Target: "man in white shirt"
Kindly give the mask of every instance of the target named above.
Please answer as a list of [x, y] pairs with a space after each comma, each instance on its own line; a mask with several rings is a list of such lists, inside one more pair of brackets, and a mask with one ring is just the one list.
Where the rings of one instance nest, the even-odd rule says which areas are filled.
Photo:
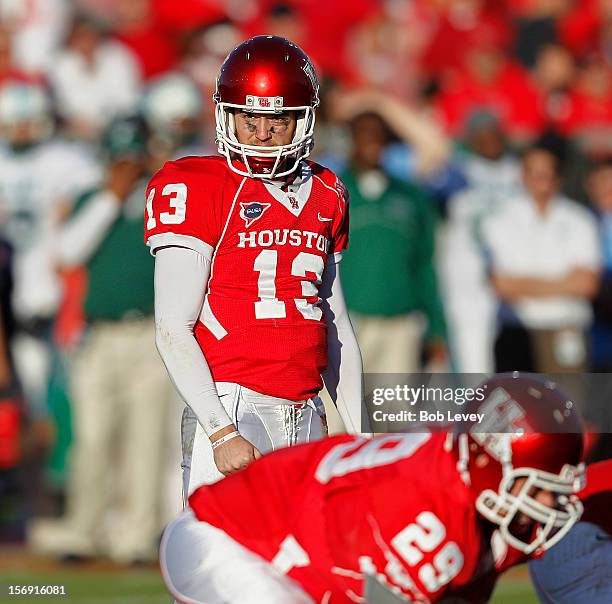
[[522, 160], [523, 193], [483, 223], [483, 233], [485, 246], [489, 255], [491, 281], [500, 300], [500, 329], [495, 347], [497, 371], [522, 370], [557, 372], [584, 369], [586, 364], [585, 329], [591, 321], [590, 299], [597, 291], [601, 259], [596, 222], [587, 209], [559, 194], [559, 161], [551, 151], [541, 146], [534, 146], [525, 153]]
[[58, 55], [57, 59], [51, 67], [48, 75], [57, 99], [58, 111], [66, 123], [66, 130], [75, 138], [88, 140], [95, 139], [116, 116], [136, 111], [139, 100], [141, 81], [141, 75], [136, 60], [131, 51], [120, 43], [106, 38], [100, 25], [93, 20], [78, 16], [72, 25], [66, 46]]

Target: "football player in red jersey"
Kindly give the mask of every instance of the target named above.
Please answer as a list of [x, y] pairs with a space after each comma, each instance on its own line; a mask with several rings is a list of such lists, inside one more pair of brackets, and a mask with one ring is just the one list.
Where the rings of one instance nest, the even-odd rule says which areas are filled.
[[582, 425], [571, 403], [550, 383], [516, 375], [493, 378], [484, 384], [484, 401], [469, 406], [485, 414], [483, 422], [456, 433], [390, 434], [371, 439], [342, 436], [272, 453], [245, 470], [214, 485], [201, 487], [190, 496], [190, 509], [168, 526], [162, 541], [161, 562], [166, 585], [180, 602], [216, 604], [288, 604], [303, 603], [348, 604], [371, 601], [371, 590], [383, 586], [403, 602], [430, 603], [452, 596], [471, 603], [487, 602], [499, 572], [557, 543], [580, 517], [582, 507], [576, 496], [581, 486]]
[[310, 60], [298, 47], [281, 37], [257, 36], [238, 46], [222, 64], [215, 95], [218, 148], [223, 157], [189, 157], [168, 163], [153, 177], [147, 190], [145, 240], [155, 255], [156, 341], [171, 378], [190, 410], [182, 417], [186, 492], [243, 468], [263, 452], [323, 436], [322, 405], [316, 395], [322, 387], [322, 375], [349, 433], [361, 431], [361, 358], [345, 306], [337, 267], [348, 240], [348, 197], [345, 187], [331, 171], [305, 159], [312, 149], [315, 109], [319, 103], [317, 78]]

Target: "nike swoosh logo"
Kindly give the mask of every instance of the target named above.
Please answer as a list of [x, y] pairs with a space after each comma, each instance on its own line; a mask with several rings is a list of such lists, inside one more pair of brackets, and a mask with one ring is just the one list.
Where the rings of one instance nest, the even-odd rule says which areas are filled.
[[328, 218], [321, 216], [320, 212], [319, 211], [318, 216], [319, 221], [324, 222], [329, 222], [333, 220], [333, 218]]

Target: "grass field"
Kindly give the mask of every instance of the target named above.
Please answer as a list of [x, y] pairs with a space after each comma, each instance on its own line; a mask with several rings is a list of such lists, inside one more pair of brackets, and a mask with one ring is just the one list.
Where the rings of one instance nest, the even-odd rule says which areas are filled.
[[[63, 566], [29, 555], [21, 550], [0, 550], [0, 602], [20, 604], [42, 604], [52, 602], [61, 602], [73, 604], [169, 604], [171, 601], [164, 588], [158, 571], [154, 568], [139, 570], [126, 570], [112, 565], [100, 563], [96, 564]], [[538, 601], [532, 591], [526, 569], [521, 568], [510, 572], [500, 583], [491, 602], [495, 604], [537, 604]], [[65, 597], [43, 596], [8, 596], [8, 585], [33, 585], [65, 585], [67, 594]]]

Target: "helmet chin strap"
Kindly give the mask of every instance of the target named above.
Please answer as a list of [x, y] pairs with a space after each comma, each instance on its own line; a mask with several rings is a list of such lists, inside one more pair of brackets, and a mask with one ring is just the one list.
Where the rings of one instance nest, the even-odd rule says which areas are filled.
[[296, 124], [296, 128], [292, 140], [292, 144], [299, 140], [305, 135], [306, 127], [306, 116], [305, 112], [301, 117], [297, 117]]
[[229, 137], [232, 142], [239, 143], [236, 135], [235, 116], [233, 111], [225, 111], [226, 117], [226, 131]]

